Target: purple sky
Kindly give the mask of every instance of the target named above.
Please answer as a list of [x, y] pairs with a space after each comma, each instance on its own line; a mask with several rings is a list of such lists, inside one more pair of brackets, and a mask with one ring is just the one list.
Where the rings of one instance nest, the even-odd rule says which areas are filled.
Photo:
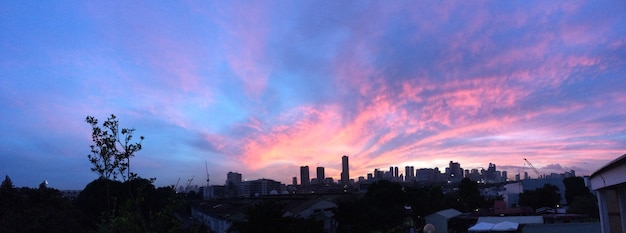
[[522, 159], [527, 158], [545, 174], [573, 169], [580, 175], [588, 175], [626, 150], [626, 1], [425, 1], [253, 1], [249, 2], [223, 1], [193, 3], [128, 1], [53, 2], [0, 1], [0, 175], [9, 175], [17, 186], [35, 186], [45, 180], [58, 189], [80, 189], [98, 176], [89, 169], [90, 126], [83, 121], [88, 114], [103, 120], [111, 113], [118, 115], [122, 127], [136, 127], [136, 135], [145, 135], [144, 148], [133, 160], [133, 171], [144, 177], [157, 177], [156, 186], [171, 185], [195, 176], [194, 184], [203, 184], [207, 160], [212, 184], [223, 184], [228, 171], [242, 172], [244, 179], [270, 178], [289, 183], [303, 165], [326, 167], [326, 176], [339, 178], [342, 154], [349, 155], [352, 179], [389, 166], [446, 167], [450, 160], [459, 161], [464, 169], [487, 167], [491, 161], [509, 172], [509, 178], [521, 171], [530, 171]]

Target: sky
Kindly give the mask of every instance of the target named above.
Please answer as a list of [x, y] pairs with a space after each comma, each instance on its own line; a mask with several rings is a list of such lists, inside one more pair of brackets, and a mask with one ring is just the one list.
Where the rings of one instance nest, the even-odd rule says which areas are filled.
[[459, 162], [464, 169], [485, 168], [494, 162], [499, 170], [507, 170], [510, 178], [521, 171], [535, 176], [523, 159], [527, 159], [543, 174], [575, 170], [577, 175], [588, 175], [626, 152], [626, 1], [609, 1], [179, 1], [0, 1], [0, 175], [8, 175], [17, 186], [35, 187], [44, 180], [57, 189], [80, 189], [99, 176], [90, 171], [91, 128], [84, 118], [91, 115], [103, 122], [111, 113], [117, 116], [121, 127], [136, 128], [135, 136], [144, 136], [143, 147], [131, 160], [131, 170], [141, 176], [156, 178], [155, 186], [172, 185], [193, 178], [193, 184], [205, 185], [207, 165], [211, 184], [224, 184], [227, 171], [240, 172], [246, 180], [268, 178], [291, 184], [291, 177], [299, 177], [299, 166], [308, 165], [313, 177], [315, 166], [325, 166], [326, 177], [340, 178], [342, 155], [349, 155], [351, 179], [363, 176], [377, 168], [387, 170], [390, 166], [424, 168], [446, 168], [450, 161]]

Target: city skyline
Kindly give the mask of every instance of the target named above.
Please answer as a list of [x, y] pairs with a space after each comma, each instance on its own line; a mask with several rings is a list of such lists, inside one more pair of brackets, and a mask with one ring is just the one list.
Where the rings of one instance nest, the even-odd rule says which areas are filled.
[[324, 175], [341, 181], [342, 155], [348, 155], [351, 180], [377, 169], [386, 170], [390, 167], [438, 168], [442, 171], [452, 160], [467, 168], [487, 168], [491, 162], [510, 176], [526, 168], [524, 157], [544, 173], [574, 170], [580, 175], [588, 175], [626, 152], [626, 95], [623, 90], [626, 65], [626, 1], [595, 2], [591, 1], [548, 2], [544, 1], [430, 2], [410, 1], [386, 2], [330, 2], [308, 1], [286, 2], [79, 2], [47, 1], [35, 4], [3, 0], [0, 5], [0, 126], [0, 175], [8, 175], [17, 186], [35, 187], [46, 179], [51, 187], [62, 189], [81, 189], [97, 177], [87, 157], [91, 143], [91, 129], [84, 117], [93, 116], [102, 122], [111, 114], [116, 114], [121, 127], [135, 128], [135, 137], [144, 136], [143, 147], [131, 161], [131, 171], [145, 178], [156, 178], [155, 186], [165, 186], [195, 177], [194, 184], [204, 185], [207, 169], [212, 184], [224, 182], [229, 171], [239, 171], [248, 179], [268, 178], [289, 184], [302, 166], [309, 166], [311, 178], [316, 176], [316, 167], [325, 167]]

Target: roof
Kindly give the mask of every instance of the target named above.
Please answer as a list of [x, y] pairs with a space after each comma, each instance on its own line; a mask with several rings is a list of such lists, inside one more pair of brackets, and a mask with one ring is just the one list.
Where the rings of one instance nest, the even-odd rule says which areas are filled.
[[590, 177], [596, 176], [597, 174], [616, 166], [621, 163], [626, 163], [626, 154], [625, 154], [621, 156], [608, 163], [602, 167], [592, 174], [591, 173]]
[[449, 219], [457, 216], [463, 214], [459, 211], [454, 209], [445, 209], [447, 210], [442, 210], [428, 216], [427, 217], [435, 215], [441, 216], [447, 219]]
[[469, 228], [468, 231], [479, 232], [488, 232], [509, 231], [517, 231], [519, 224], [514, 222], [504, 221], [502, 222], [496, 223], [480, 222]]
[[487, 232], [491, 230], [495, 224], [492, 223], [480, 222], [476, 224], [468, 229], [468, 231], [473, 232]]
[[595, 190], [619, 184], [626, 183], [626, 154], [625, 154], [607, 164], [593, 173], [590, 177], [591, 189]]
[[489, 217], [479, 217], [477, 222], [495, 223], [493, 224], [504, 222], [506, 221], [521, 224], [543, 224], [544, 222], [543, 217], [541, 216], [513, 216], [495, 217], [491, 216]]
[[522, 229], [522, 233], [543, 233], [547, 232], [554, 233], [601, 233], [600, 222], [586, 222], [584, 223], [571, 223], [549, 224], [535, 224], [527, 225]]
[[513, 222], [506, 221], [502, 222], [495, 224], [491, 230], [494, 231], [517, 231], [519, 224], [514, 222]]

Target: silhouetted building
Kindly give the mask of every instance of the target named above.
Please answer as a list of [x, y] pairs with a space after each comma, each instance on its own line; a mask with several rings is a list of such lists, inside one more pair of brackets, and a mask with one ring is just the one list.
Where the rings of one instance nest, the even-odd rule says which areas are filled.
[[463, 170], [458, 162], [456, 162], [450, 161], [449, 164], [447, 175], [448, 175], [448, 180], [452, 182], [458, 182], [462, 180], [463, 176]]
[[318, 167], [316, 168], [317, 176], [317, 180], [319, 184], [324, 184], [325, 178], [325, 176], [324, 167]]
[[301, 166], [300, 169], [301, 187], [306, 187], [310, 185], [309, 167], [307, 166]]
[[280, 182], [269, 179], [257, 179], [259, 180], [248, 181], [244, 182], [244, 195], [249, 197], [253, 197], [274, 194], [280, 194], [282, 186]]
[[240, 173], [232, 172], [228, 172], [227, 174], [227, 178], [225, 184], [225, 193], [226, 197], [238, 197], [241, 195], [242, 187], [242, 176]]
[[437, 183], [442, 182], [442, 178], [441, 177], [442, 175], [437, 167], [433, 168], [421, 168], [416, 170], [416, 181], [423, 183]]
[[405, 166], [405, 181], [410, 182], [414, 181], [415, 177], [415, 170], [413, 166]]
[[342, 165], [341, 180], [341, 184], [344, 185], [348, 185], [349, 183], [350, 176], [349, 175], [349, 169], [348, 156], [344, 155], [343, 157], [342, 155]]
[[333, 178], [331, 177], [326, 177], [325, 179], [325, 183], [328, 184], [333, 184], [335, 183]]
[[497, 180], [496, 177], [496, 165], [491, 163], [490, 162], [488, 168], [486, 171], [484, 175], [485, 180], [488, 182], [494, 182]]
[[293, 186], [297, 186], [297, 177], [294, 177], [293, 176], [292, 181]]

